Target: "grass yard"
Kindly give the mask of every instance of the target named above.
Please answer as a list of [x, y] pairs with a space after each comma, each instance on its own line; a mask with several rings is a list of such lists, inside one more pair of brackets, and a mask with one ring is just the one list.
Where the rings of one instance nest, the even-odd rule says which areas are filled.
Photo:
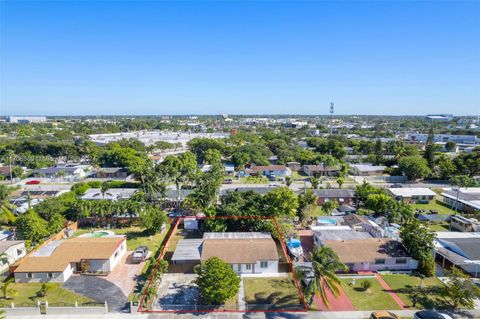
[[42, 301], [48, 300], [49, 304], [59, 304], [57, 303], [74, 305], [75, 301], [82, 303], [95, 302], [95, 301], [84, 296], [76, 294], [66, 289], [61, 288], [59, 284], [51, 284], [55, 287], [49, 291], [46, 297], [38, 298], [36, 294], [41, 288], [42, 283], [13, 283], [9, 285], [9, 288], [14, 290], [8, 294], [12, 299], [0, 299], [0, 306], [10, 306], [12, 301], [18, 306], [23, 305], [21, 304], [28, 305], [36, 304], [39, 300]]
[[[356, 279], [355, 287], [350, 285], [352, 279], [341, 279], [344, 283], [343, 288], [349, 299], [356, 310], [399, 310], [400, 308], [398, 304], [394, 300], [383, 288], [375, 278], [368, 278], [364, 279]], [[371, 287], [366, 291], [360, 290], [360, 283], [364, 280], [371, 282]]]
[[437, 196], [434, 200], [427, 204], [414, 204], [412, 205], [414, 209], [420, 209], [418, 210], [425, 209], [427, 213], [431, 210], [435, 210], [440, 214], [451, 214], [449, 215], [455, 214], [455, 211], [446, 206], [442, 204]]
[[449, 224], [447, 223], [437, 223], [439, 224], [430, 223], [427, 227], [433, 231], [449, 231]]
[[419, 286], [421, 282], [425, 292], [420, 297], [415, 308], [420, 309], [442, 308], [445, 305], [439, 293], [439, 288], [443, 285], [441, 281], [435, 277], [427, 278], [422, 280], [416, 276], [404, 274], [386, 274], [381, 276], [407, 306], [413, 307], [413, 305], [411, 297], [414, 290], [413, 287]]
[[245, 294], [245, 299], [248, 304], [273, 304], [277, 306], [297, 305], [301, 304], [300, 298], [300, 294], [296, 286], [292, 276], [290, 273], [287, 277], [273, 278], [243, 278]]
[[[132, 251], [139, 246], [147, 246], [150, 251], [154, 252], [158, 249], [169, 229], [170, 225], [167, 222], [167, 227], [162, 233], [158, 233], [152, 236], [144, 232], [140, 227], [136, 226], [114, 229], [110, 229], [117, 234], [122, 235], [126, 235], [127, 239], [127, 249]], [[80, 229], [75, 232], [74, 236], [78, 236], [84, 234], [89, 233], [93, 230], [104, 230], [100, 228], [89, 228], [87, 229]]]

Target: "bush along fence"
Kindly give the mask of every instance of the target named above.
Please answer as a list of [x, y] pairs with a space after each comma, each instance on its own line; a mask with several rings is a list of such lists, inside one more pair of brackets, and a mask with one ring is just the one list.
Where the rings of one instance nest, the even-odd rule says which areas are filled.
[[[168, 247], [170, 241], [170, 237], [175, 233], [181, 220], [178, 217], [173, 223], [173, 227], [171, 227], [166, 235], [162, 244], [151, 259], [150, 263], [147, 269], [144, 274], [146, 279], [146, 283], [141, 292], [141, 299], [138, 305], [142, 309], [152, 309], [152, 305], [157, 295], [158, 286], [161, 282], [161, 278], [164, 273], [168, 271], [169, 262], [163, 259], [163, 258]], [[135, 311], [137, 309], [131, 309]]]

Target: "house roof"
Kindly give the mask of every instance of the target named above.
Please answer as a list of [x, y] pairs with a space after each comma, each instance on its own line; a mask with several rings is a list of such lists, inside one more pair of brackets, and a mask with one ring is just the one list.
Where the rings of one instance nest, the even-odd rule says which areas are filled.
[[319, 165], [305, 165], [303, 166], [304, 170], [306, 168], [310, 171], [312, 172], [317, 171], [337, 171], [340, 169], [337, 167], [326, 166], [322, 164], [317, 164]]
[[171, 261], [199, 261], [200, 259], [201, 250], [203, 239], [181, 239], [178, 243], [172, 256]]
[[112, 200], [127, 199], [131, 197], [138, 189], [134, 188], [111, 188], [106, 190], [103, 195], [100, 188], [91, 188], [86, 191], [81, 197], [82, 200]]
[[344, 229], [350, 226], [332, 226], [327, 229], [324, 226], [323, 229], [314, 230], [314, 236], [324, 243], [325, 241], [329, 241], [356, 240], [354, 241], [360, 240], [373, 238], [368, 232], [355, 231], [351, 229]]
[[110, 174], [120, 172], [126, 172], [127, 170], [126, 168], [120, 167], [103, 167], [105, 168], [100, 168], [95, 171], [97, 172], [108, 173]]
[[224, 235], [219, 238], [210, 237], [208, 236], [204, 239], [201, 254], [201, 260], [207, 260], [208, 258], [216, 256], [228, 263], [255, 263], [262, 260], [278, 260], [279, 258], [276, 245], [270, 235], [269, 238], [253, 238], [249, 236], [241, 237]]
[[437, 194], [428, 188], [389, 188], [389, 190], [394, 196], [403, 197], [422, 196], [434, 196]]
[[354, 190], [348, 189], [316, 189], [315, 192], [316, 196], [324, 198], [353, 198], [355, 193]]
[[255, 171], [283, 171], [287, 170], [287, 167], [284, 165], [270, 165], [268, 166], [252, 166], [250, 169], [250, 170]]
[[344, 220], [347, 225], [352, 226], [362, 223], [366, 223], [369, 221], [366, 217], [355, 214], [352, 214], [344, 216]]
[[91, 260], [95, 259], [100, 260], [105, 260], [110, 258], [126, 238], [122, 236], [123, 237], [94, 238], [76, 238], [58, 241], [54, 241], [38, 250], [21, 261], [19, 265], [14, 271], [19, 273], [26, 272], [63, 272], [70, 262], [79, 262], [86, 259]]
[[462, 203], [473, 207], [476, 209], [480, 209], [480, 187], [472, 187], [470, 188], [461, 188], [457, 191], [450, 188], [444, 188], [441, 194], [443, 196], [455, 200], [457, 200]]
[[354, 169], [355, 169], [362, 172], [367, 172], [384, 171], [386, 167], [387, 166], [380, 166], [365, 164], [351, 164], [350, 166]]
[[25, 241], [9, 240], [3, 240], [5, 241], [0, 241], [0, 254], [4, 252], [9, 248], [16, 245], [23, 244], [24, 246]]
[[328, 240], [323, 243], [336, 252], [342, 262], [345, 263], [373, 262], [377, 259], [383, 259], [399, 257], [406, 257], [408, 256], [407, 252], [401, 243], [397, 240], [382, 238], [383, 239], [375, 238], [368, 238], [370, 239], [354, 240]]

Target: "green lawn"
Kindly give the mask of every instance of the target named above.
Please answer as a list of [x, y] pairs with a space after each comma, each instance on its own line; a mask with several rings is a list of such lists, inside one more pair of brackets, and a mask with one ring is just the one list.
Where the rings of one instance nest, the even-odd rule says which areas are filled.
[[444, 304], [439, 293], [439, 288], [443, 285], [442, 282], [435, 277], [427, 278], [422, 280], [416, 276], [404, 274], [386, 274], [381, 276], [387, 283], [391, 287], [404, 303], [410, 307], [413, 307], [412, 298], [412, 292], [419, 290], [412, 288], [419, 286], [421, 282], [424, 288], [423, 293], [420, 297], [415, 308], [421, 309], [426, 308], [428, 309], [433, 308], [443, 308]]
[[296, 286], [292, 276], [290, 273], [288, 277], [280, 278], [243, 278], [246, 302], [250, 304], [275, 304], [275, 306], [297, 305], [301, 304], [300, 298], [300, 294]]
[[[153, 236], [144, 232], [140, 227], [136, 226], [115, 229], [111, 229], [115, 234], [126, 235], [127, 237], [127, 250], [133, 250], [139, 246], [147, 246], [151, 252], [155, 252], [159, 247], [162, 242], [164, 237], [168, 232], [170, 226], [168, 223], [166, 229], [162, 233], [158, 233]], [[92, 230], [102, 230], [104, 229], [87, 228], [89, 229], [80, 229], [75, 232], [74, 236], [78, 236], [87, 233], [91, 232]]]
[[61, 303], [74, 305], [75, 301], [79, 303], [95, 302], [95, 301], [84, 296], [76, 294], [68, 290], [61, 288], [59, 284], [52, 284], [55, 288], [49, 291], [46, 297], [38, 298], [36, 294], [41, 288], [42, 283], [13, 283], [9, 285], [9, 288], [14, 290], [8, 294], [12, 299], [0, 299], [0, 306], [10, 306], [12, 301], [19, 306], [19, 305], [24, 304], [26, 305], [35, 304], [39, 301], [43, 301], [47, 300], [51, 304]]
[[430, 210], [435, 210], [440, 214], [451, 214], [449, 215], [455, 214], [455, 211], [444, 205], [440, 203], [438, 196], [436, 196], [438, 197], [430, 202], [431, 203], [425, 204], [413, 204], [412, 206], [416, 209], [422, 209], [426, 210], [427, 214]]
[[[345, 292], [356, 310], [399, 310], [400, 308], [398, 304], [393, 299], [383, 288], [375, 278], [368, 278], [364, 279], [356, 279], [353, 288], [350, 284], [353, 279], [341, 279], [345, 283], [343, 286]], [[360, 290], [360, 283], [364, 280], [371, 282], [371, 287], [366, 291]]]
[[445, 222], [446, 223], [441, 223], [437, 224], [431, 223], [428, 225], [428, 229], [429, 228], [433, 231], [449, 231], [449, 224]]

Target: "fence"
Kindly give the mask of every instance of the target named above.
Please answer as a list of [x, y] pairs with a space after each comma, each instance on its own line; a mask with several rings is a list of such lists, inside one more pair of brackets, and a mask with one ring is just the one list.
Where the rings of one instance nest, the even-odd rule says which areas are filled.
[[184, 312], [219, 311], [301, 311], [305, 310], [304, 305], [300, 303], [296, 304], [288, 304], [284, 305], [280, 304], [251, 304], [247, 303], [243, 306], [239, 305], [237, 301], [235, 304], [223, 305], [212, 305], [190, 304], [161, 304], [161, 309], [155, 309], [152, 311], [180, 311]]
[[48, 314], [104, 314], [108, 313], [108, 307], [107, 302], [103, 303], [96, 303], [94, 302], [79, 304], [76, 301], [74, 305], [63, 303], [55, 303], [49, 304], [47, 300], [45, 303], [45, 313]]
[[20, 317], [32, 315], [39, 315], [42, 313], [40, 305], [40, 303], [19, 304], [15, 304], [12, 302], [10, 306], [11, 307], [6, 307], [0, 308], [1, 311], [4, 311], [8, 318], [17, 316]]

